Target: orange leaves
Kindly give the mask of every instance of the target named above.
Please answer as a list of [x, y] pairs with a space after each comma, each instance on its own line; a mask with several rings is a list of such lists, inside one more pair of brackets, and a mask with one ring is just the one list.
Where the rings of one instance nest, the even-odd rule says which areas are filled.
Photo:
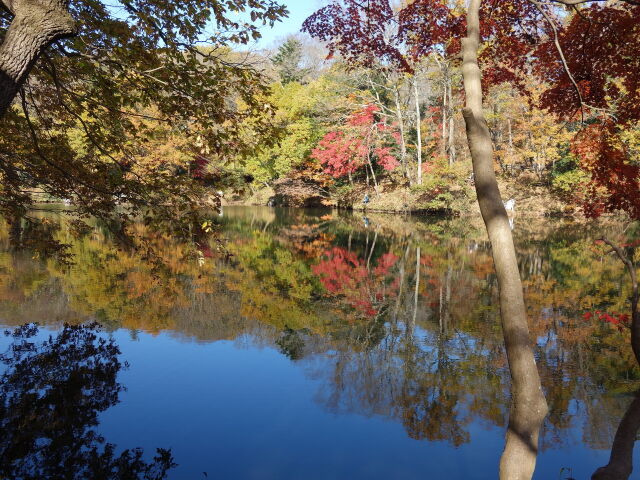
[[635, 219], [640, 219], [640, 166], [632, 162], [624, 143], [620, 141], [619, 132], [611, 119], [598, 124], [593, 124], [583, 129], [576, 137], [572, 146], [572, 150], [582, 161], [583, 167], [592, 175], [592, 182], [588, 187], [588, 194], [584, 207], [587, 216], [596, 217], [605, 212], [623, 210]]

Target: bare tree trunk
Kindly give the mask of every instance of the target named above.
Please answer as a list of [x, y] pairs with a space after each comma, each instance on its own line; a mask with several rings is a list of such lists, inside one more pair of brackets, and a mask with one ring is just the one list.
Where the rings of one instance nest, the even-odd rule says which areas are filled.
[[447, 72], [446, 67], [443, 62], [442, 70], [443, 78], [443, 95], [442, 118], [442, 142], [441, 149], [443, 157], [446, 156], [447, 148], [447, 121], [448, 117], [447, 86]]
[[636, 393], [636, 397], [630, 405], [620, 423], [615, 436], [611, 452], [609, 463], [605, 466], [598, 469], [592, 476], [592, 480], [625, 480], [629, 479], [633, 471], [633, 452], [638, 432], [640, 429], [640, 393]]
[[71, 36], [76, 33], [75, 23], [67, 8], [67, 0], [0, 0], [4, 6], [14, 15], [3, 42], [0, 46], [0, 118], [4, 115], [28, 76], [37, 59], [50, 44], [59, 39]]
[[448, 85], [448, 89], [449, 109], [450, 109], [449, 122], [448, 143], [449, 165], [452, 166], [455, 162], [456, 158], [455, 135], [455, 124], [453, 112], [453, 106], [452, 89], [451, 80], [449, 77]]
[[416, 120], [417, 142], [417, 159], [418, 163], [417, 174], [417, 182], [420, 186], [422, 183], [422, 145], [421, 122], [420, 102], [419, 95], [419, 90], [418, 85], [417, 78], [414, 78], [414, 90], [416, 106]]
[[393, 318], [394, 324], [397, 324], [397, 320], [399, 309], [401, 304], [405, 273], [405, 264], [410, 250], [410, 246], [408, 245], [402, 258], [400, 263], [399, 274], [399, 280], [398, 295], [397, 295]]
[[[376, 193], [377, 196], [379, 196], [379, 189], [377, 180], [373, 167], [370, 156], [370, 154], [367, 154], [367, 161], [372, 177], [374, 185], [374, 189]], [[368, 177], [368, 172], [367, 174], [367, 179]]]
[[[443, 317], [441, 321], [443, 328], [441, 333], [447, 334], [450, 321], [451, 286], [451, 283], [453, 271], [451, 265], [448, 265], [447, 272], [445, 278], [445, 287], [444, 302]], [[449, 253], [447, 258], [449, 261]]]
[[500, 476], [502, 480], [530, 479], [534, 473], [538, 449], [539, 431], [548, 411], [535, 360], [528, 327], [522, 286], [511, 231], [494, 172], [492, 144], [489, 129], [483, 113], [481, 75], [478, 63], [478, 51], [480, 44], [480, 26], [479, 15], [481, 0], [470, 0], [467, 15], [467, 37], [462, 41], [463, 59], [463, 77], [466, 96], [466, 106], [463, 111], [466, 124], [467, 136], [475, 177], [475, 186], [481, 212], [490, 240], [500, 295], [500, 305], [503, 333], [512, 382], [512, 404], [505, 449], [500, 462]]
[[398, 89], [397, 86], [394, 91], [396, 110], [396, 115], [398, 120], [398, 124], [400, 131], [401, 164], [403, 169], [403, 173], [405, 177], [410, 178], [409, 175], [406, 158], [407, 158], [407, 150], [406, 146], [405, 133], [404, 121], [403, 117]]
[[378, 235], [378, 230], [376, 230], [375, 233], [371, 248], [368, 255], [366, 267], [369, 272], [370, 270], [370, 264], [372, 256], [374, 252], [377, 241]]

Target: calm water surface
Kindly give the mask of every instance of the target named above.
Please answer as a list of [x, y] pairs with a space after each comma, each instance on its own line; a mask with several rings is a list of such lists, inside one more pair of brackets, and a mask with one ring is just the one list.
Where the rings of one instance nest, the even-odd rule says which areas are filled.
[[[219, 221], [231, 257], [219, 256], [213, 243], [194, 253], [167, 238], [155, 238], [154, 246], [164, 260], [159, 263], [141, 253], [120, 252], [99, 227], [80, 240], [60, 231], [74, 256], [74, 266], [9, 251], [5, 232], [0, 232], [0, 320], [6, 334], [0, 338], [2, 356], [0, 478], [63, 478], [75, 469], [79, 478], [91, 478], [97, 471], [142, 472], [159, 479], [162, 462], [155, 449], [168, 449], [176, 466], [168, 471], [168, 479], [496, 479], [509, 411], [509, 375], [502, 344], [495, 279], [485, 233], [468, 220], [430, 220], [316, 211], [232, 208]], [[543, 427], [536, 479], [587, 479], [608, 461], [615, 433], [633, 401], [640, 374], [631, 356], [627, 332], [600, 318], [603, 312], [615, 318], [627, 312], [628, 283], [620, 263], [600, 252], [594, 242], [604, 231], [560, 222], [518, 222], [515, 233], [538, 363], [551, 411]], [[613, 235], [621, 228], [612, 225], [607, 232]]]

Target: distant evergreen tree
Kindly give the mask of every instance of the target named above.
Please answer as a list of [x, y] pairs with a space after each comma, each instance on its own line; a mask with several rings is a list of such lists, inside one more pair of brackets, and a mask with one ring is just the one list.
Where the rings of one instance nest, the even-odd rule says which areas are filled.
[[302, 83], [305, 76], [309, 73], [310, 69], [301, 67], [302, 57], [302, 43], [298, 40], [294, 38], [289, 38], [280, 46], [276, 55], [272, 58], [272, 62], [276, 68], [283, 84], [287, 84], [293, 82], [297, 82]]

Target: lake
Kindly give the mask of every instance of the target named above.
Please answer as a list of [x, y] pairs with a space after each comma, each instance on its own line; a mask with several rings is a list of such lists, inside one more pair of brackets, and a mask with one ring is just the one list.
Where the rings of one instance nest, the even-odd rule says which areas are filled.
[[[217, 219], [222, 242], [203, 243], [195, 253], [168, 237], [154, 236], [147, 251], [131, 252], [116, 246], [108, 232], [96, 224], [91, 232], [78, 238], [63, 228], [58, 234], [74, 257], [71, 265], [38, 254], [10, 251], [5, 227], [0, 233], [0, 312], [2, 356], [0, 478], [132, 478], [207, 479], [496, 479], [509, 414], [510, 382], [501, 334], [496, 281], [486, 234], [476, 219], [438, 219], [307, 210], [232, 207]], [[633, 403], [640, 378], [623, 324], [629, 309], [630, 284], [622, 264], [595, 242], [604, 233], [614, 238], [625, 228], [611, 221], [603, 227], [552, 220], [515, 220], [514, 232], [538, 365], [550, 410], [542, 430], [536, 475], [538, 479], [587, 479], [608, 462], [615, 434], [640, 407]]]

